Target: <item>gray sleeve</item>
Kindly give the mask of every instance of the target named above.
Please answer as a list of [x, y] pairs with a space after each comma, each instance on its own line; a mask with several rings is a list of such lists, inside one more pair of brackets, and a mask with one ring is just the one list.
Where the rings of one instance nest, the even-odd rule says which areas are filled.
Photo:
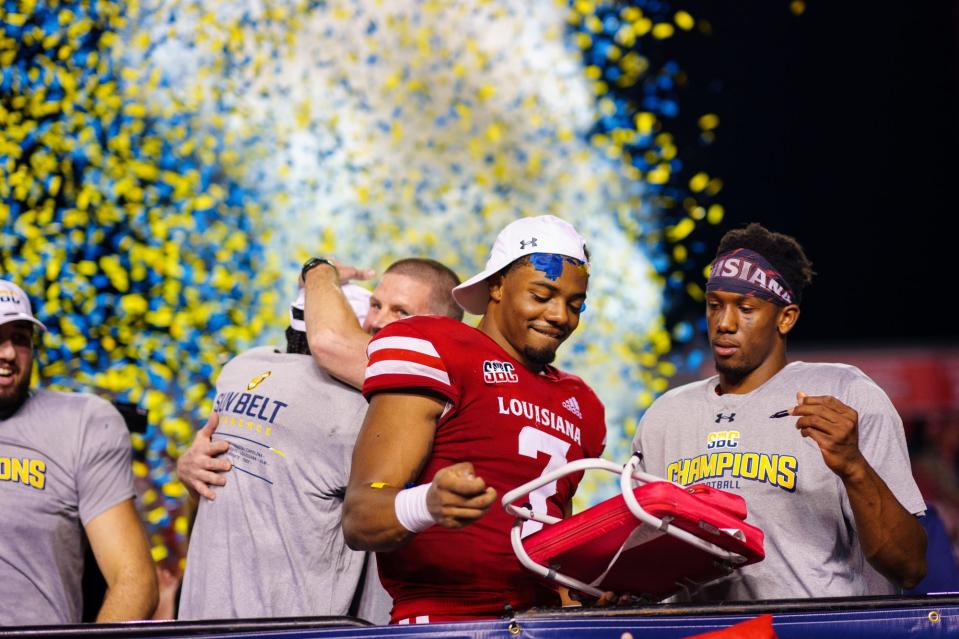
[[76, 477], [80, 519], [84, 526], [98, 515], [113, 506], [135, 495], [132, 471], [132, 452], [128, 430], [122, 417], [116, 409], [107, 402], [98, 398], [90, 398], [82, 416], [80, 447]]
[[846, 403], [859, 413], [859, 447], [866, 459], [884, 481], [901, 504], [912, 514], [921, 515], [925, 510], [925, 503], [913, 477], [901, 418], [885, 392], [866, 376], [861, 377], [849, 385]]

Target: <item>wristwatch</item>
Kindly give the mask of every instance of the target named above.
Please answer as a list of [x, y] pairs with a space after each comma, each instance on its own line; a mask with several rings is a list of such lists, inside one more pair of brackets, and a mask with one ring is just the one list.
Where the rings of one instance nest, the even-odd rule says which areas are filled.
[[339, 277], [338, 269], [332, 261], [322, 257], [312, 257], [303, 264], [301, 271], [301, 278], [305, 283], [306, 272], [321, 264], [325, 264], [331, 267], [336, 275], [338, 281]]

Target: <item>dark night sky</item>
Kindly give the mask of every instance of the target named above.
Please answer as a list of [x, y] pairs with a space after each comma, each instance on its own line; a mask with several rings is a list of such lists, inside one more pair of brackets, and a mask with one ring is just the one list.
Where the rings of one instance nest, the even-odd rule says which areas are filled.
[[[711, 106], [721, 118], [717, 141], [694, 156], [699, 165], [725, 180], [719, 200], [728, 212], [720, 232], [753, 220], [799, 238], [819, 275], [806, 294], [802, 318], [792, 341], [801, 345], [955, 343], [959, 337], [959, 323], [946, 308], [955, 305], [957, 270], [952, 256], [958, 255], [955, 190], [959, 180], [959, 5], [954, 1], [876, 4], [811, 1], [802, 15], [794, 16], [785, 0], [754, 0], [747, 2], [705, 2], [689, 4], [690, 12], [711, 22], [713, 35], [685, 39], [681, 60], [691, 80], [682, 104]], [[720, 233], [703, 235], [712, 248]]]

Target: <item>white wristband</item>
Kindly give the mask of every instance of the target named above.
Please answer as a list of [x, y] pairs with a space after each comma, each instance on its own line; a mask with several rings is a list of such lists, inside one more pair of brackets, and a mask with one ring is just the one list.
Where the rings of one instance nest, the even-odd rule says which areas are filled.
[[411, 532], [418, 533], [432, 526], [435, 522], [429, 511], [427, 503], [427, 492], [432, 484], [424, 484], [402, 490], [397, 493], [394, 504], [397, 519], [402, 526]]

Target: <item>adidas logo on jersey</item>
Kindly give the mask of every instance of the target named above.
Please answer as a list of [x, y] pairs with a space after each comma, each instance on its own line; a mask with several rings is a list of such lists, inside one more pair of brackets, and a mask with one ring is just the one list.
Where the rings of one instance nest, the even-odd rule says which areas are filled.
[[518, 376], [512, 363], [506, 362], [486, 360], [483, 364], [483, 376], [484, 382], [488, 384], [503, 383], [517, 383], [519, 380]]
[[575, 397], [570, 397], [570, 398], [562, 402], [562, 406], [579, 418], [582, 419], [582, 414], [578, 402]]

